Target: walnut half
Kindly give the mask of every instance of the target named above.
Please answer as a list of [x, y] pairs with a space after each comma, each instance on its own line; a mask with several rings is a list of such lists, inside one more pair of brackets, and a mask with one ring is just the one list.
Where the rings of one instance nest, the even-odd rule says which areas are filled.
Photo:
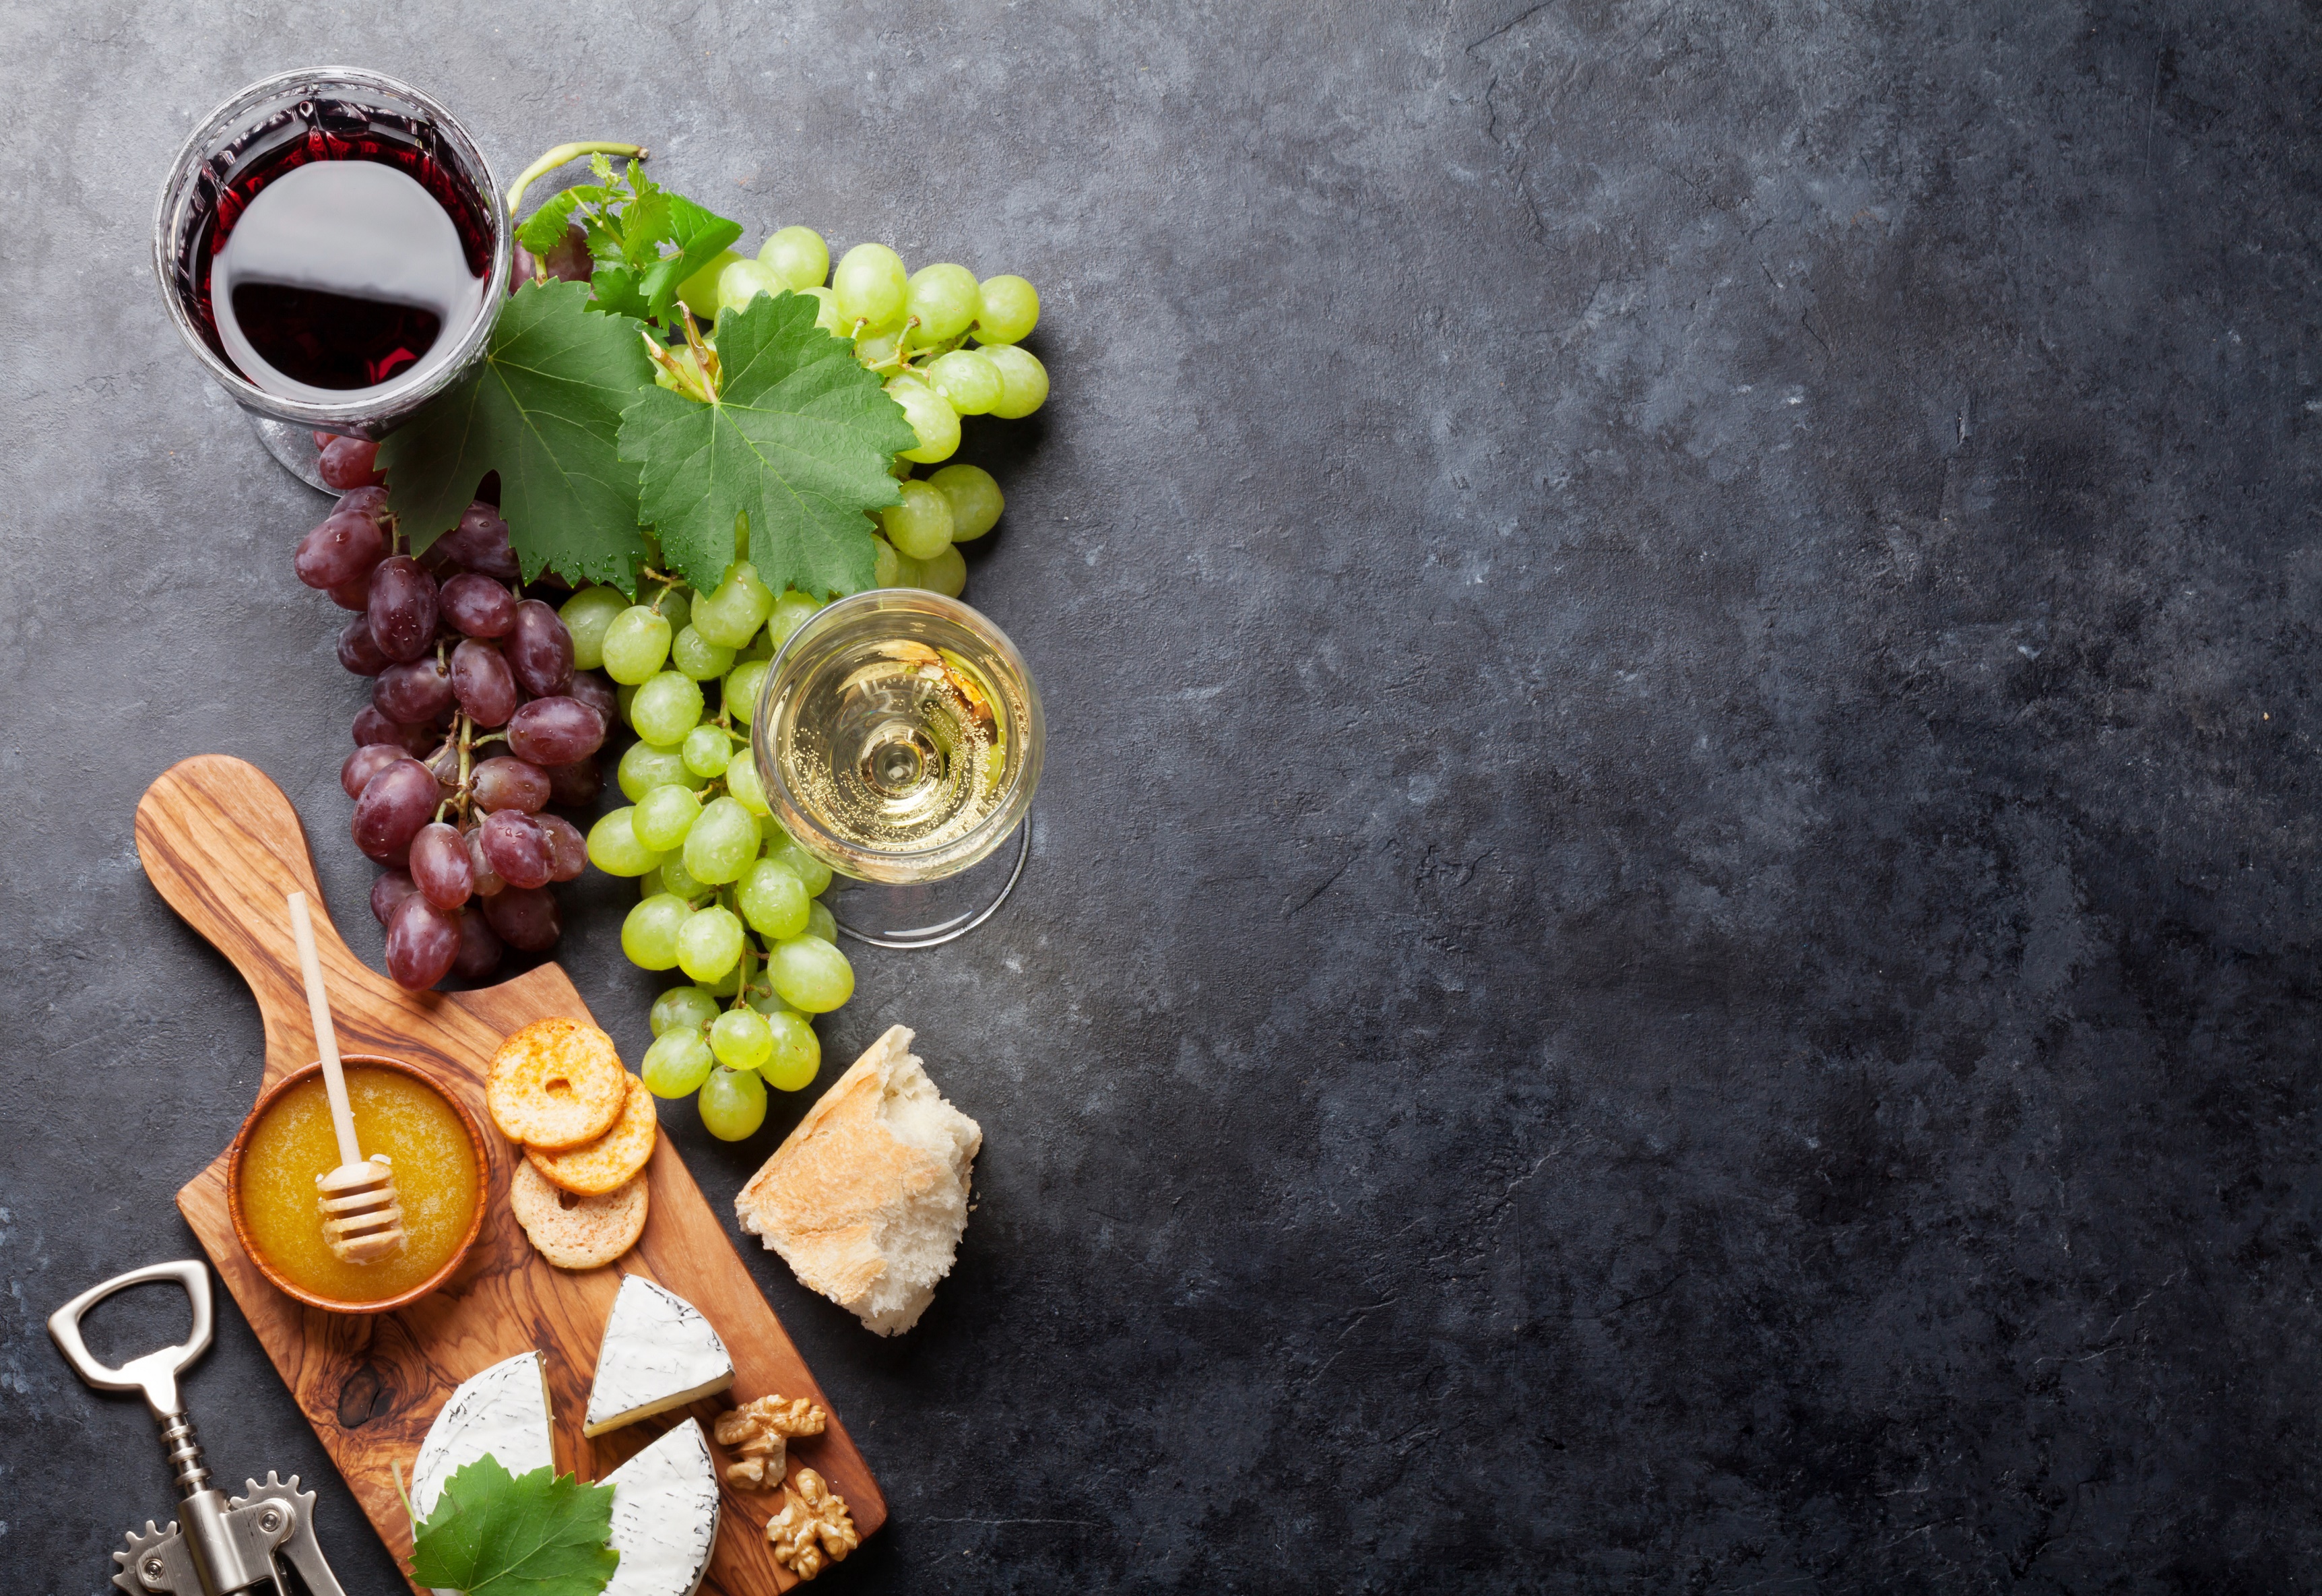
[[720, 1445], [735, 1450], [738, 1458], [725, 1470], [727, 1482], [739, 1488], [757, 1489], [782, 1482], [786, 1468], [786, 1449], [788, 1439], [823, 1434], [828, 1417], [821, 1408], [804, 1398], [787, 1400], [778, 1394], [769, 1394], [720, 1416], [715, 1426], [715, 1437]]
[[859, 1537], [843, 1498], [830, 1491], [820, 1475], [809, 1468], [800, 1468], [793, 1484], [784, 1486], [785, 1507], [769, 1520], [766, 1532], [777, 1562], [804, 1580], [812, 1580], [829, 1564], [841, 1560], [859, 1545]]

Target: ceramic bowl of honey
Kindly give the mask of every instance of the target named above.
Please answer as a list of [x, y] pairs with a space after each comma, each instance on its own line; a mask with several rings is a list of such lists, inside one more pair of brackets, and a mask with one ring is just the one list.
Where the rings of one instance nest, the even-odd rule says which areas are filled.
[[369, 1315], [398, 1309], [437, 1289], [456, 1270], [480, 1229], [489, 1161], [483, 1135], [471, 1113], [413, 1064], [379, 1055], [347, 1054], [343, 1062], [357, 1141], [365, 1156], [387, 1155], [405, 1217], [406, 1245], [388, 1258], [353, 1264], [337, 1258], [324, 1240], [316, 1180], [341, 1162], [319, 1062], [294, 1071], [261, 1096], [230, 1149], [226, 1180], [231, 1220], [237, 1240], [269, 1280], [302, 1303], [335, 1313]]

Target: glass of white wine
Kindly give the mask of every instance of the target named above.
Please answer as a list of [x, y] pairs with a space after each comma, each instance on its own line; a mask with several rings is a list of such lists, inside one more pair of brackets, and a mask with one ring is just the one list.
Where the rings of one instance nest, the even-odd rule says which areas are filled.
[[772, 812], [802, 848], [828, 864], [839, 879], [829, 898], [841, 932], [878, 947], [924, 948], [952, 940], [986, 921], [1013, 889], [1030, 851], [1029, 807], [1041, 770], [1045, 733], [1040, 702], [1022, 657], [1001, 630], [971, 607], [928, 591], [883, 588], [837, 601], [817, 613], [790, 637], [772, 665], [755, 714], [752, 746]]

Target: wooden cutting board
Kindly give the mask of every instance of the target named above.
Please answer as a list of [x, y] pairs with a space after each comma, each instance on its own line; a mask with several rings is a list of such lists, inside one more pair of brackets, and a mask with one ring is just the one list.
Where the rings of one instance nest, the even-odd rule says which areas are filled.
[[[708, 1429], [731, 1403], [773, 1391], [832, 1407], [764, 1300], [719, 1221], [666, 1137], [651, 1158], [649, 1219], [638, 1245], [612, 1267], [574, 1273], [552, 1268], [531, 1247], [506, 1206], [515, 1150], [491, 1128], [482, 1076], [502, 1036], [535, 1019], [561, 1015], [594, 1023], [570, 980], [553, 963], [480, 992], [409, 994], [355, 958], [322, 912], [315, 927], [342, 1050], [393, 1055], [424, 1069], [473, 1111], [490, 1149], [482, 1230], [458, 1274], [443, 1289], [402, 1309], [379, 1316], [336, 1316], [304, 1306], [267, 1282], [237, 1243], [228, 1215], [225, 1152], [178, 1192], [178, 1205], [389, 1550], [407, 1563], [412, 1537], [390, 1470], [399, 1463], [406, 1478], [430, 1422], [456, 1385], [493, 1363], [536, 1346], [546, 1355], [559, 1469], [597, 1481], [690, 1413]], [[297, 812], [280, 790], [251, 764], [207, 755], [173, 766], [141, 799], [134, 827], [141, 860], [160, 894], [234, 965], [256, 995], [264, 1025], [265, 1069], [259, 1093], [317, 1056], [286, 908], [288, 893], [302, 889], [319, 912], [324, 903]], [[580, 1427], [602, 1329], [624, 1271], [642, 1274], [694, 1304], [720, 1333], [736, 1364], [733, 1391], [590, 1440]], [[727, 1489], [717, 1550], [703, 1591], [736, 1596], [786, 1590], [797, 1582], [775, 1562], [762, 1530], [782, 1494]], [[863, 1536], [883, 1524], [887, 1507], [870, 1470], [834, 1412], [825, 1435], [791, 1444], [791, 1468], [814, 1467], [846, 1500]]]

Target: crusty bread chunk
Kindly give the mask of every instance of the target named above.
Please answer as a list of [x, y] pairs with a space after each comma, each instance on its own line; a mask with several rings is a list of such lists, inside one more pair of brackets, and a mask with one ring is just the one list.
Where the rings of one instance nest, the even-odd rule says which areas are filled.
[[935, 1286], [950, 1270], [964, 1226], [972, 1163], [981, 1146], [981, 1127], [943, 1098], [910, 1048], [914, 1032], [898, 1024], [884, 1033], [834, 1083], [736, 1197], [741, 1225], [781, 1254], [802, 1282], [855, 1313], [873, 1332], [891, 1336], [910, 1329], [932, 1299]]

